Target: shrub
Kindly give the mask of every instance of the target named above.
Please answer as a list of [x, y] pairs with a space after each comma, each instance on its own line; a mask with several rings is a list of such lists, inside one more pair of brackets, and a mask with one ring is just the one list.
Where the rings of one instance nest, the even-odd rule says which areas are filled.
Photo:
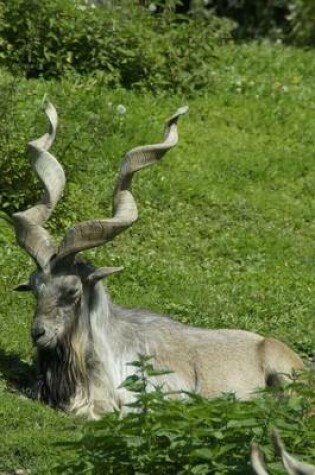
[[214, 56], [213, 52], [216, 42], [229, 36], [231, 24], [224, 20], [220, 21], [210, 13], [206, 18], [179, 17], [170, 12], [159, 15], [152, 15], [149, 10], [132, 4], [111, 7], [105, 5], [95, 9], [77, 0], [12, 0], [8, 2], [0, 2], [2, 20], [0, 28], [0, 55], [2, 63], [14, 71], [22, 72], [28, 77], [60, 77], [68, 70], [74, 70], [82, 74], [95, 71], [102, 71], [105, 85], [144, 88], [156, 91], [163, 90], [190, 92], [208, 84]]
[[315, 4], [313, 0], [295, 0], [291, 2], [289, 20], [291, 25], [291, 29], [289, 39], [296, 44], [304, 46], [315, 46]]
[[214, 8], [217, 14], [221, 16], [228, 16], [238, 23], [234, 33], [237, 38], [255, 38], [264, 36], [268, 36], [273, 38], [282, 37], [287, 31], [289, 27], [289, 22], [287, 18], [289, 11], [289, 7], [293, 0], [280, 0], [267, 2], [266, 0], [237, 0], [233, 1], [227, 0], [222, 1], [218, 0], [214, 0], [211, 4]]
[[219, 16], [226, 16], [234, 20], [238, 25], [234, 32], [234, 36], [239, 39], [250, 38], [268, 37], [272, 39], [280, 39], [300, 45], [309, 46], [315, 45], [315, 32], [314, 28], [315, 16], [315, 4], [313, 0], [277, 0], [268, 2], [265, 0], [214, 0], [209, 2]]

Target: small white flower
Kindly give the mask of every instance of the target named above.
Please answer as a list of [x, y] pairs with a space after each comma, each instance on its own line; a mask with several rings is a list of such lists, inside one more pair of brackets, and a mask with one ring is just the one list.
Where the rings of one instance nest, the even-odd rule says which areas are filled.
[[282, 86], [282, 90], [284, 93], [288, 93], [289, 91], [289, 87], [285, 85]]
[[120, 104], [118, 105], [117, 105], [116, 109], [117, 113], [121, 115], [125, 114], [127, 109], [126, 108], [124, 105]]
[[150, 3], [148, 7], [148, 9], [151, 13], [155, 13], [157, 11], [157, 7], [154, 3]]

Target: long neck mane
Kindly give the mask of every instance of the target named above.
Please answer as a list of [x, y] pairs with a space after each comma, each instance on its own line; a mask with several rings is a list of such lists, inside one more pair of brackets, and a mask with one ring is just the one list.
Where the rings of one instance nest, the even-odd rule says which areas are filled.
[[77, 380], [77, 376], [75, 373], [75, 368], [71, 363], [71, 358], [70, 351], [63, 345], [61, 345], [52, 351], [46, 350], [39, 350], [38, 355], [39, 377], [36, 388], [37, 396], [39, 399], [55, 407], [66, 408], [76, 391]]

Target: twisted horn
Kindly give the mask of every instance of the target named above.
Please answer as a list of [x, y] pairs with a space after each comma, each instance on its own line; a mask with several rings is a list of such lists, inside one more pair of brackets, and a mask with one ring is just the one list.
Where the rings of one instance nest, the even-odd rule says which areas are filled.
[[36, 140], [29, 142], [28, 149], [32, 159], [32, 166], [38, 176], [44, 187], [44, 192], [39, 203], [25, 211], [14, 213], [12, 217], [18, 244], [32, 257], [41, 268], [44, 268], [51, 258], [56, 252], [56, 248], [50, 235], [42, 226], [49, 218], [56, 206], [63, 192], [65, 181], [64, 171], [58, 162], [48, 151], [55, 139], [58, 118], [56, 110], [51, 103], [47, 103], [45, 107], [45, 113], [49, 121], [49, 131]]
[[[275, 428], [272, 433], [272, 441], [276, 454], [281, 458], [282, 464], [285, 469], [287, 474], [292, 475], [315, 475], [315, 466], [313, 465], [304, 463], [299, 461], [287, 452], [278, 432]], [[253, 444], [251, 452], [251, 463], [254, 470], [257, 475], [268, 475], [264, 465], [263, 456], [260, 447], [255, 444]]]
[[265, 470], [264, 463], [263, 455], [259, 446], [255, 444], [253, 444], [251, 450], [251, 464], [254, 470], [257, 475], [268, 475], [268, 472]]
[[315, 466], [305, 463], [299, 461], [292, 456], [287, 452], [278, 432], [275, 428], [272, 433], [272, 440], [275, 451], [281, 459], [283, 465], [287, 473], [291, 475], [315, 475]]
[[59, 249], [56, 259], [58, 261], [68, 256], [73, 255], [83, 250], [99, 246], [111, 240], [117, 235], [133, 224], [136, 220], [138, 216], [138, 212], [136, 203], [131, 193], [131, 185], [133, 176], [135, 172], [159, 161], [168, 150], [176, 145], [178, 140], [177, 125], [177, 121], [179, 117], [187, 112], [188, 107], [181, 107], [166, 123], [163, 142], [158, 144], [141, 146], [133, 149], [126, 154], [122, 162], [113, 196], [113, 217], [108, 219], [89, 220], [76, 225], [67, 232]]

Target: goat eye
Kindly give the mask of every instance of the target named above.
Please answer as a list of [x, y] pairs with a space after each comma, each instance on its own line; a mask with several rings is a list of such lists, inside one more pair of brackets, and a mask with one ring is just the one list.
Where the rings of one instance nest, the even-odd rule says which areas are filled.
[[65, 302], [66, 303], [72, 303], [79, 298], [80, 294], [80, 289], [76, 288], [70, 288], [64, 292], [63, 299]]

